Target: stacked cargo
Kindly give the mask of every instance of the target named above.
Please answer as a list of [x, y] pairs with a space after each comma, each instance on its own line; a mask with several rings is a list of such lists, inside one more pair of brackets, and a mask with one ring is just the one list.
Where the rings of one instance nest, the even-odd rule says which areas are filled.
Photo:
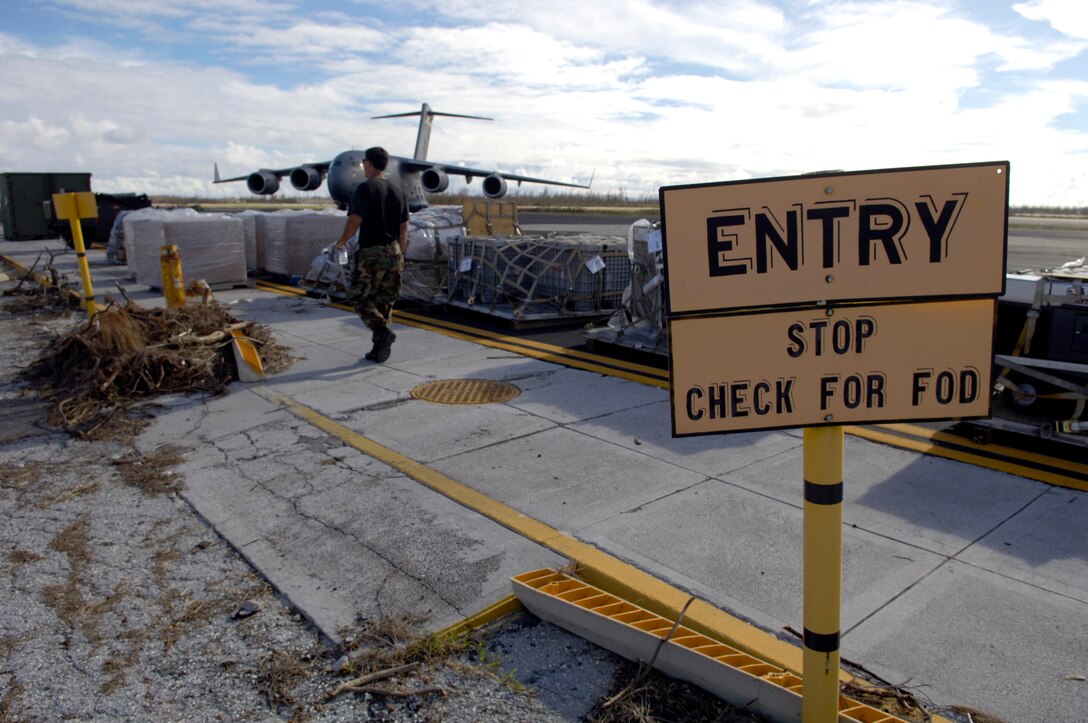
[[535, 236], [464, 237], [450, 244], [448, 271], [448, 303], [476, 309], [492, 314], [519, 320], [557, 318], [585, 315], [598, 315], [619, 307], [624, 289], [630, 281], [630, 265], [626, 243], [619, 237], [581, 235]]
[[164, 242], [163, 227], [168, 222], [199, 218], [199, 213], [192, 209], [164, 209], [146, 208], [127, 213], [121, 218], [122, 232], [120, 243], [123, 247], [123, 256], [131, 278], [136, 278], [138, 247], [153, 257], [154, 263], [158, 264], [159, 248]]
[[247, 285], [243, 221], [221, 214], [206, 214], [165, 220], [157, 219], [138, 219], [131, 221], [133, 254], [129, 258], [129, 267], [135, 274], [137, 282], [153, 289], [162, 289], [162, 274], [160, 262], [160, 250], [163, 245], [176, 245], [181, 258], [184, 286], [201, 279], [212, 289], [228, 288]]
[[[445, 294], [449, 243], [460, 236], [462, 216], [460, 206], [429, 207], [411, 215], [409, 221], [409, 242], [400, 297], [424, 303], [431, 303]], [[309, 268], [299, 283], [302, 287], [331, 298], [345, 298], [351, 268], [341, 266], [335, 257], [331, 242], [312, 260]], [[349, 259], [354, 257], [357, 240], [354, 236], [349, 243]]]
[[309, 270], [312, 263], [325, 247], [339, 238], [344, 229], [345, 217], [340, 213], [304, 212], [282, 212], [269, 215], [276, 219], [264, 224], [263, 230], [258, 227], [258, 244], [263, 240], [264, 248], [263, 269], [269, 273], [290, 277], [303, 275]]
[[449, 244], [462, 236], [463, 213], [461, 206], [440, 206], [426, 208], [411, 215], [409, 222], [409, 245], [406, 255], [401, 297], [424, 303], [433, 303], [438, 297], [444, 297], [446, 290]]
[[259, 269], [257, 261], [257, 218], [262, 215], [259, 211], [248, 210], [230, 215], [241, 220], [243, 225], [245, 248], [246, 267], [248, 272], [253, 272]]
[[661, 283], [663, 266], [659, 226], [644, 219], [634, 223], [629, 231], [630, 267], [630, 285], [624, 290], [620, 307], [609, 319], [605, 326], [588, 330], [584, 333], [589, 341], [608, 343], [661, 354], [668, 354], [668, 340]]

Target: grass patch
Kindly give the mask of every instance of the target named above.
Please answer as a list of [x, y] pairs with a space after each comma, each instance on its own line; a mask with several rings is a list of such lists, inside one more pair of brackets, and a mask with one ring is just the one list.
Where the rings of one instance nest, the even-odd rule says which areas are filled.
[[257, 684], [258, 689], [273, 710], [298, 706], [298, 700], [291, 692], [302, 680], [310, 676], [312, 664], [303, 660], [301, 656], [278, 650], [273, 650], [262, 659], [258, 667]]
[[168, 494], [180, 491], [183, 486], [182, 480], [168, 470], [183, 461], [183, 453], [187, 450], [173, 445], [164, 445], [156, 448], [153, 452], [143, 455], [133, 453], [113, 462], [125, 484], [138, 489], [147, 495]]
[[9, 573], [12, 578], [16, 577], [22, 567], [38, 561], [42, 559], [41, 555], [28, 550], [15, 547], [9, 552], [8, 559], [11, 564]]
[[16, 723], [19, 719], [15, 718], [14, 709], [16, 699], [24, 693], [25, 689], [13, 680], [5, 687], [2, 697], [0, 695], [0, 723]]
[[[590, 723], [656, 723], [663, 721], [678, 723], [764, 723], [764, 719], [736, 707], [691, 684], [680, 682], [652, 671], [640, 686], [613, 704], [608, 706], [608, 700], [600, 702], [585, 718]], [[628, 662], [617, 674], [615, 687], [620, 688], [626, 686], [628, 681], [638, 674], [638, 667]]]

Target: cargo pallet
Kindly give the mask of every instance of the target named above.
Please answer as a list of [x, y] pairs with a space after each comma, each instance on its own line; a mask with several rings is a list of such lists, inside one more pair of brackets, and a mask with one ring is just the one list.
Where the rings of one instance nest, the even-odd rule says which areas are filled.
[[446, 304], [502, 319], [518, 327], [525, 325], [588, 320], [608, 315], [621, 305], [624, 291], [630, 282], [631, 268], [626, 245], [620, 237], [572, 236], [461, 237], [450, 241]]

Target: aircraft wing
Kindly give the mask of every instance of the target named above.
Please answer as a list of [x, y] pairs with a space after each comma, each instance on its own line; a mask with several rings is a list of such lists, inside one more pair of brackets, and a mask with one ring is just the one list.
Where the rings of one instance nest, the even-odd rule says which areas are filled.
[[[278, 178], [283, 178], [289, 176], [294, 169], [301, 167], [309, 167], [314, 169], [323, 174], [326, 173], [332, 162], [330, 161], [322, 162], [297, 164], [289, 168], [283, 169], [259, 169], [259, 172], [269, 174]], [[214, 166], [214, 178], [213, 183], [224, 183], [242, 181], [248, 180], [251, 174], [225, 179], [221, 179], [217, 162]]]
[[398, 161], [401, 169], [410, 172], [420, 172], [433, 168], [440, 169], [449, 175], [458, 175], [467, 179], [476, 178], [485, 178], [497, 173], [506, 180], [515, 181], [519, 184], [526, 182], [576, 188], [590, 188], [586, 185], [524, 176], [493, 170], [475, 169], [457, 165], [438, 162], [422, 161], [410, 158], [396, 157], [391, 157]]

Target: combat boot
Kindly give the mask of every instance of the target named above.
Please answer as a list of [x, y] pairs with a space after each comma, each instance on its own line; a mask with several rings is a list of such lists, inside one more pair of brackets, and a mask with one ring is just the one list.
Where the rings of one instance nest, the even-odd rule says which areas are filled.
[[366, 356], [367, 359], [380, 363], [384, 363], [389, 357], [391, 353], [391, 347], [396, 338], [396, 334], [390, 329], [384, 325], [375, 327], [374, 340], [374, 345], [371, 351]]

